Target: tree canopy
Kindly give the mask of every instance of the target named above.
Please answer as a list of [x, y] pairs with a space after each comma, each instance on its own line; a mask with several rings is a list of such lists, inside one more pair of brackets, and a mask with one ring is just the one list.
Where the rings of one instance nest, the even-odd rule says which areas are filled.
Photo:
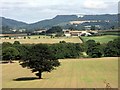
[[23, 62], [19, 65], [22, 65], [22, 67], [27, 67], [33, 70], [31, 71], [33, 72], [37, 72], [36, 75], [37, 76], [38, 76], [40, 80], [42, 77], [42, 72], [50, 72], [54, 69], [60, 65], [60, 63], [54, 55], [50, 50], [48, 46], [49, 45], [43, 44], [38, 44], [36, 45], [31, 46], [31, 48], [29, 48], [29, 52], [28, 53], [24, 58], [25, 59], [21, 60]]
[[19, 54], [19, 52], [16, 48], [12, 47], [6, 47], [8, 48], [4, 48], [2, 52], [3, 60], [14, 60]]
[[62, 32], [62, 28], [59, 26], [53, 26], [53, 27], [47, 30], [46, 33], [58, 33]]
[[86, 43], [86, 52], [89, 56], [93, 58], [100, 57], [103, 55], [102, 49], [102, 45], [101, 47], [100, 43], [97, 43], [93, 40], [88, 40]]

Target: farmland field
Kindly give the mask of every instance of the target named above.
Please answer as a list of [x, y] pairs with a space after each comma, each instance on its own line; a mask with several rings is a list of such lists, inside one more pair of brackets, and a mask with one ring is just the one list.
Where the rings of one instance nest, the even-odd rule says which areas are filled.
[[96, 42], [105, 43], [106, 43], [115, 39], [115, 38], [119, 38], [118, 37], [117, 35], [106, 35], [102, 36], [98, 36], [88, 37], [82, 36], [82, 38], [84, 42], [88, 40], [95, 40]]
[[50, 43], [48, 44], [56, 43], [60, 43], [58, 42], [63, 41], [75, 43], [82, 43], [82, 41], [78, 38], [80, 37], [72, 37], [68, 38], [66, 37], [62, 37], [56, 38], [58, 37], [52, 38], [49, 37], [51, 36], [40, 36], [40, 39], [39, 36], [30, 36], [30, 39], [26, 38], [28, 39], [24, 39], [23, 37], [19, 39], [10, 38], [12, 39], [6, 38], [7, 39], [3, 38], [1, 39], [3, 43], [4, 42], [9, 42], [13, 43], [14, 41], [18, 41], [22, 43], [23, 44], [31, 44], [44, 43]]
[[74, 59], [64, 59], [60, 60], [61, 64], [62, 65], [55, 70], [50, 73], [43, 73], [43, 79], [39, 80], [40, 79], [35, 79], [36, 76], [28, 69], [24, 68], [21, 67], [18, 62], [10, 64], [1, 64], [2, 66], [2, 78], [3, 82], [2, 84], [3, 88], [41, 88], [103, 88], [101, 87], [105, 88], [105, 85], [104, 80], [105, 80], [111, 84], [109, 85], [113, 88], [117, 88], [118, 86], [118, 58], [116, 57], [108, 57], [104, 58], [92, 58]]

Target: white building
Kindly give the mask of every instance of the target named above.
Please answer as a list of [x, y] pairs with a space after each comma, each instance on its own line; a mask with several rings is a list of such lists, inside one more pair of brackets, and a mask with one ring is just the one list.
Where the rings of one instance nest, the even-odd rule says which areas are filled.
[[78, 30], [75, 31], [65, 30], [63, 31], [65, 36], [67, 37], [74, 36], [91, 36], [92, 35], [91, 32], [93, 33], [97, 33], [97, 31], [76, 31]]

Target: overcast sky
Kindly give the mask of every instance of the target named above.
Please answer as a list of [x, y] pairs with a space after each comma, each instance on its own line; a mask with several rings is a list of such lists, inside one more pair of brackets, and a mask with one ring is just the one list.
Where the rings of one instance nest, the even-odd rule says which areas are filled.
[[118, 1], [120, 0], [3, 0], [1, 1], [0, 2], [0, 9], [2, 10], [2, 14], [1, 16], [17, 20], [22, 21], [29, 23], [31, 23], [46, 19], [50, 19], [56, 16], [56, 15], [60, 15], [83, 14], [88, 14], [86, 15], [93, 14], [111, 14], [118, 13]]

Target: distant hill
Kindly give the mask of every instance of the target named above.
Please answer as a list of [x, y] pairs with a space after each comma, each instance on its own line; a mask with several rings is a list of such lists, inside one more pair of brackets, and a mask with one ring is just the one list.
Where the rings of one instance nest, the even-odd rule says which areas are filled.
[[117, 14], [112, 14], [114, 15], [108, 14], [104, 14], [102, 15], [85, 15], [84, 17], [80, 17], [79, 20], [105, 20], [114, 21], [118, 21], [118, 17]]
[[0, 17], [1, 20], [2, 18], [2, 24], [0, 25], [5, 26], [9, 26], [11, 28], [19, 28], [27, 25], [27, 23], [15, 20], [6, 18], [4, 17]]
[[56, 25], [67, 22], [75, 20], [76, 20], [79, 18], [75, 15], [57, 15], [55, 18], [47, 20], [40, 21], [32, 24], [30, 24], [26, 27], [30, 29], [39, 28], [49, 28]]
[[[23, 28], [29, 30], [31, 30], [43, 28], [51, 28], [52, 26], [56, 26], [58, 25], [64, 27], [62, 28], [69, 27], [71, 26], [69, 22], [72, 21], [79, 21], [94, 20], [100, 20], [103, 22], [96, 23], [98, 22], [94, 23], [84, 23], [82, 24], [77, 26], [80, 26], [76, 28], [80, 28], [81, 26], [82, 25], [93, 25], [91, 24], [96, 25], [100, 25], [102, 26], [103, 24], [103, 27], [107, 26], [106, 28], [113, 26], [111, 25], [116, 25], [118, 20], [118, 15], [116, 14], [111, 14], [113, 15], [109, 14], [104, 14], [102, 15], [83, 15], [82, 17], [77, 15], [58, 15], [55, 17], [51, 19], [44, 20], [34, 23], [28, 24], [24, 22], [17, 21], [12, 19], [9, 19], [4, 17], [0, 17], [1, 20], [2, 18], [2, 24], [0, 25], [5, 26], [9, 26], [11, 28]], [[106, 21], [104, 20], [108, 20], [110, 21], [106, 23], [102, 21]]]

